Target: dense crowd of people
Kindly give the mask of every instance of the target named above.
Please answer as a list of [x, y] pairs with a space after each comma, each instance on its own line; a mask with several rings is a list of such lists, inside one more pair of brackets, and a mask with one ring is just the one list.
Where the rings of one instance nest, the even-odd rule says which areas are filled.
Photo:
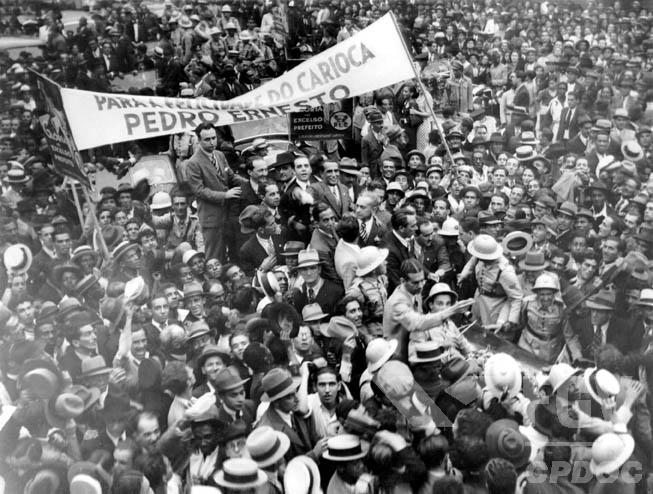
[[[4, 265], [0, 277], [0, 493], [323, 493], [647, 493], [653, 457], [650, 380], [653, 375], [653, 14], [639, 2], [430, 2], [332, 1], [232, 2], [166, 0], [159, 15], [138, 1], [97, 4], [71, 31], [51, 4], [2, 5], [0, 19], [2, 35], [31, 34], [43, 39], [42, 55], [0, 53], [0, 248]], [[422, 78], [354, 98], [352, 139], [296, 142], [281, 151], [262, 137], [237, 150], [230, 128], [202, 124], [192, 132], [82, 151], [85, 173], [104, 170], [121, 178], [145, 154], [167, 155], [178, 178], [173, 188], [153, 189], [146, 179], [84, 193], [78, 183], [57, 173], [38, 118], [45, 110], [30, 68], [69, 88], [229, 100], [360, 31], [389, 11], [393, 12]], [[153, 87], [120, 88], [122, 78], [147, 71], [156, 73]]]

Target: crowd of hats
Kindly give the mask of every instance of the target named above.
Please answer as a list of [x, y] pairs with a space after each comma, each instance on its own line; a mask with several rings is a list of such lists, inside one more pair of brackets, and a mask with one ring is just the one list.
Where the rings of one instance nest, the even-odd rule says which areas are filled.
[[[573, 479], [550, 479], [534, 487], [530, 473], [558, 460], [586, 465], [594, 480], [613, 477], [633, 459], [646, 467], [638, 489], [644, 492], [653, 447], [648, 395], [635, 392], [638, 379], [648, 388], [653, 318], [653, 270], [652, 161], [653, 15], [641, 2], [527, 6], [501, 1], [478, 3], [292, 1], [280, 11], [273, 3], [165, 2], [157, 8], [127, 1], [93, 5], [78, 26], [64, 25], [60, 5], [34, 6], [31, 1], [0, 6], [1, 34], [45, 41], [40, 48], [0, 52], [0, 231], [2, 259], [0, 329], [0, 492], [95, 494], [147, 490], [152, 465], [165, 453], [162, 467], [175, 473], [172, 480], [154, 490], [203, 494], [273, 489], [291, 494], [324, 492], [334, 472], [358, 471], [350, 491], [380, 493], [379, 482], [416, 493], [427, 469], [466, 487], [513, 493], [516, 484], [540, 491], [589, 489], [587, 484], [569, 485]], [[399, 341], [364, 333], [350, 318], [312, 302], [297, 310], [289, 301], [302, 280], [297, 271], [318, 267], [325, 273], [330, 256], [311, 248], [307, 239], [283, 238], [275, 267], [246, 276], [243, 289], [231, 288], [230, 273], [240, 273], [238, 263], [221, 263], [215, 278], [179, 279], [175, 271], [207, 262], [201, 242], [165, 244], [162, 224], [171, 219], [174, 193], [141, 183], [100, 188], [96, 212], [112, 218], [94, 234], [83, 191], [54, 168], [38, 119], [45, 107], [31, 71], [43, 74], [65, 87], [189, 98], [231, 99], [227, 79], [242, 93], [366, 27], [391, 10], [441, 117], [436, 124], [426, 117], [416, 130], [399, 115], [407, 106], [390, 87], [354, 101], [354, 140], [318, 144], [358, 195], [381, 188], [385, 196], [374, 209], [392, 235], [390, 195], [398, 208], [425, 205], [420, 219], [434, 223], [432, 241], [474, 261], [510, 263], [523, 278], [535, 275], [528, 297], [552, 292], [570, 320], [592, 326], [591, 317], [623, 317], [622, 335], [641, 327], [641, 345], [625, 356], [608, 346], [601, 362], [556, 363], [533, 374], [522, 353], [506, 342], [502, 352], [454, 358], [438, 336], [415, 343], [408, 361], [398, 361]], [[223, 422], [221, 395], [244, 391], [258, 406], [257, 419], [270, 405], [316, 389], [316, 369], [324, 362], [337, 367], [337, 379], [354, 378], [335, 411], [328, 411], [338, 432], [330, 435], [320, 451], [296, 455], [298, 426], [282, 432], [267, 425]], [[580, 80], [578, 128], [589, 129], [587, 151], [577, 152], [544, 123], [551, 85]], [[161, 142], [127, 143], [81, 152], [85, 172], [122, 176], [142, 152], [163, 153], [182, 162], [175, 145]], [[172, 451], [138, 452], [137, 469], [122, 473], [108, 443], [125, 447], [138, 439], [133, 422], [141, 412], [157, 414], [164, 435], [174, 436]], [[223, 149], [235, 171], [244, 173], [246, 156], [267, 153], [269, 180], [292, 165], [308, 146], [275, 149], [276, 145], [258, 136], [238, 155], [226, 134]], [[219, 429], [219, 461], [204, 485], [193, 485], [188, 475], [192, 430], [202, 424]], [[307, 391], [300, 384], [300, 369], [290, 366], [279, 326], [291, 322], [290, 343], [306, 325], [322, 346], [315, 352]], [[607, 218], [623, 243], [618, 263], [603, 266], [583, 289], [577, 275], [585, 258], [601, 260]], [[360, 248], [352, 275], [388, 285], [383, 270], [391, 250], [381, 243]], [[455, 305], [465, 289], [452, 272], [440, 277], [431, 272], [420, 302], [425, 309], [445, 295]], [[409, 136], [412, 145], [393, 154], [394, 174], [383, 176], [380, 163], [364, 162], [365, 136], [382, 124], [373, 141], [387, 151]], [[234, 211], [233, 229], [220, 235], [252, 238], [260, 227], [263, 207], [253, 203]], [[176, 385], [196, 380], [210, 393], [177, 401], [188, 405], [182, 423], [166, 423]], [[529, 107], [510, 100], [518, 89], [492, 80], [498, 71], [533, 79]], [[152, 297], [169, 290], [175, 314], [160, 327], [150, 324]], [[41, 232], [44, 225], [73, 234], [71, 251], [62, 256]], [[558, 227], [568, 221], [587, 239], [583, 253], [574, 253]], [[216, 285], [224, 293], [203, 317], [182, 318], [197, 301], [207, 304]], [[147, 347], [142, 360], [125, 347], [128, 321]], [[156, 71], [153, 87], [122, 88], [125, 74], [143, 75]], [[503, 160], [518, 170], [498, 188], [492, 183], [495, 164]], [[231, 346], [232, 335], [263, 333], [239, 355]], [[471, 79], [469, 108], [462, 109], [450, 91]], [[82, 358], [76, 349], [83, 332], [93, 334], [98, 346]], [[344, 347], [354, 340], [353, 373], [339, 359]], [[136, 256], [149, 268], [127, 276], [122, 267]], [[518, 204], [508, 203], [508, 184], [527, 189]], [[442, 219], [431, 213], [437, 200], [445, 200], [450, 215]], [[596, 136], [609, 136], [607, 153], [594, 153]], [[200, 198], [188, 193], [189, 212], [196, 212]], [[208, 383], [204, 370], [218, 362], [220, 368]], [[503, 208], [490, 208], [493, 193], [505, 199]], [[118, 438], [107, 435], [115, 424], [127, 426]], [[155, 255], [142, 244], [151, 238], [162, 255]], [[476, 208], [466, 210], [464, 196], [476, 196]], [[301, 191], [301, 206], [312, 205], [314, 197]], [[448, 457], [437, 466], [427, 464], [435, 456]], [[583, 397], [576, 404], [569, 395], [580, 389]], [[125, 193], [134, 201], [115, 207]], [[180, 362], [194, 372], [175, 373]], [[185, 447], [189, 456], [170, 462]], [[222, 457], [232, 447], [239, 457]], [[126, 223], [114, 219], [122, 208]], [[373, 320], [366, 306], [363, 323]], [[287, 183], [278, 183], [284, 200]], [[637, 224], [625, 229], [626, 216]], [[544, 231], [545, 245], [534, 237]], [[285, 18], [290, 30], [278, 30]], [[390, 99], [390, 114], [381, 102]], [[604, 492], [623, 492], [610, 485]], [[606, 199], [599, 208], [593, 197]]]

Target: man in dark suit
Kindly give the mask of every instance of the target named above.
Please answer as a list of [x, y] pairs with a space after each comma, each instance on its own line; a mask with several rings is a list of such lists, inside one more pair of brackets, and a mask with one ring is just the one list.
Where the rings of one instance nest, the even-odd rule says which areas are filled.
[[335, 269], [334, 259], [335, 251], [338, 241], [335, 231], [336, 219], [335, 214], [329, 205], [325, 203], [317, 203], [313, 209], [313, 219], [316, 224], [311, 237], [310, 247], [317, 251], [321, 264], [321, 274], [323, 278], [340, 283], [341, 281]]
[[235, 367], [224, 367], [218, 374], [215, 379], [215, 385], [217, 396], [221, 403], [218, 410], [218, 415], [220, 422], [226, 426], [237, 421], [243, 422], [248, 430], [256, 419], [256, 407], [253, 401], [246, 398], [245, 389], [244, 385], [249, 379], [241, 379], [239, 372]]
[[229, 213], [227, 237], [228, 235], [227, 246], [231, 257], [231, 261], [238, 264], [240, 260], [239, 253], [243, 244], [250, 238], [242, 233], [240, 227], [238, 220], [239, 215], [244, 211], [247, 206], [259, 204], [261, 199], [258, 193], [260, 184], [265, 182], [267, 178], [267, 163], [261, 156], [249, 156], [246, 161], [245, 169], [249, 179], [241, 187], [241, 193], [240, 197], [229, 204]]
[[247, 276], [253, 276], [256, 270], [268, 271], [276, 264], [278, 256], [282, 249], [278, 234], [280, 230], [273, 214], [269, 209], [265, 209], [259, 206], [251, 206], [245, 211], [248, 212], [252, 209], [252, 215], [247, 218], [247, 227], [253, 229], [256, 233], [241, 245], [239, 254], [240, 260], [240, 266]]
[[357, 198], [355, 211], [360, 227], [359, 243], [360, 247], [371, 246], [379, 247], [386, 233], [386, 228], [378, 219], [375, 214], [378, 209], [376, 196], [369, 192], [365, 192]]
[[247, 88], [242, 83], [237, 80], [237, 74], [234, 66], [229, 64], [224, 67], [222, 74], [224, 77], [224, 82], [216, 88], [214, 93], [215, 99], [227, 101], [248, 92]]
[[606, 344], [614, 345], [624, 354], [635, 351], [640, 348], [644, 332], [644, 327], [641, 319], [637, 319], [634, 325], [625, 319], [614, 314], [616, 298], [614, 291], [601, 290], [587, 300], [586, 307], [590, 310], [591, 332], [579, 335], [581, 347], [590, 350], [588, 358], [595, 358], [597, 352]]
[[205, 242], [205, 253], [207, 258], [218, 258], [222, 263], [226, 262], [225, 229], [229, 202], [240, 198], [245, 180], [236, 176], [228, 165], [224, 154], [216, 150], [217, 144], [217, 134], [212, 124], [204, 123], [199, 125], [195, 131], [198, 138], [198, 149], [187, 162], [187, 179], [198, 205], [198, 215]]
[[384, 148], [384, 144], [387, 140], [383, 133], [383, 117], [380, 111], [371, 111], [367, 116], [370, 126], [368, 134], [362, 138], [361, 147], [361, 155], [362, 163], [366, 165], [370, 168], [370, 173], [372, 177], [378, 177], [380, 174], [381, 158]]
[[347, 187], [340, 183], [339, 176], [339, 166], [337, 162], [327, 161], [322, 164], [322, 170], [321, 174], [322, 182], [313, 184], [311, 187], [312, 194], [317, 202], [324, 202], [330, 205], [336, 215], [338, 220], [346, 213], [351, 211], [351, 199], [349, 195]]
[[578, 133], [569, 140], [566, 144], [566, 150], [571, 153], [581, 156], [584, 156], [589, 147], [590, 143], [590, 133], [592, 126], [592, 122], [588, 115], [584, 114], [581, 114], [577, 117]]
[[400, 268], [403, 261], [409, 258], [417, 258], [416, 253], [416, 247], [414, 237], [417, 231], [417, 219], [415, 214], [410, 209], [402, 208], [393, 212], [391, 222], [392, 230], [386, 233], [384, 238], [383, 247], [387, 248], [389, 252], [386, 262], [386, 266], [388, 278], [388, 293], [392, 293], [395, 288], [400, 284], [401, 280]]
[[577, 95], [574, 93], [568, 93], [567, 96], [566, 106], [562, 111], [557, 133], [555, 141], [568, 141], [577, 135], [580, 130], [579, 118], [580, 116], [580, 110], [577, 105], [578, 105]]
[[[287, 228], [288, 236], [287, 240], [295, 240], [302, 241], [306, 246], [310, 241], [310, 232], [309, 228], [311, 221], [311, 208], [314, 202], [310, 187], [318, 181], [311, 174], [311, 166], [307, 157], [301, 156], [293, 159], [293, 167], [295, 175], [287, 184], [283, 192], [279, 206], [279, 210], [281, 217], [282, 225]], [[280, 156], [289, 153], [281, 153]]]
[[320, 260], [317, 251], [310, 249], [298, 252], [298, 262], [296, 268], [298, 273], [304, 280], [300, 287], [295, 288], [292, 294], [292, 303], [300, 313], [306, 304], [315, 303], [319, 304], [324, 314], [330, 314], [334, 313], [337, 303], [344, 295], [344, 290], [341, 284], [322, 278], [320, 270]]
[[318, 438], [311, 420], [304, 419], [297, 409], [299, 403], [297, 395], [298, 384], [294, 382], [289, 372], [284, 369], [274, 368], [265, 375], [262, 380], [262, 387], [268, 398], [270, 403], [269, 407], [260, 418], [257, 426], [268, 426], [277, 431], [286, 434], [290, 440], [290, 447], [286, 455], [287, 461], [299, 455], [305, 455], [317, 461], [325, 449], [327, 438]]

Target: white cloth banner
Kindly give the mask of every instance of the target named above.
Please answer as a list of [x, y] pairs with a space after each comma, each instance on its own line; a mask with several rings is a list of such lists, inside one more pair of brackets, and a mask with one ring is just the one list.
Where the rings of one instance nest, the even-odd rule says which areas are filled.
[[241, 96], [228, 101], [216, 101], [203, 98], [189, 99], [139, 96], [93, 92], [61, 88], [63, 104], [77, 148], [81, 150], [124, 141], [141, 139], [194, 130], [200, 123], [208, 122], [218, 126], [287, 115], [293, 111], [300, 111], [358, 95], [413, 78], [415, 74], [411, 60], [405, 48], [401, 35], [391, 14], [387, 14], [372, 25], [333, 47], [313, 57], [279, 77]]

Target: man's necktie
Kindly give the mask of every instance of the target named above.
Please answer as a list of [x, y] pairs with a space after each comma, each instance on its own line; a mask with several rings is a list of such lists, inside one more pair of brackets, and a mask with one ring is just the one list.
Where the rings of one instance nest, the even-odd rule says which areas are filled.
[[597, 355], [596, 354], [603, 345], [603, 334], [600, 326], [594, 326], [594, 331], [592, 343], [592, 350], [594, 355]]
[[366, 227], [364, 222], [360, 222], [360, 238], [362, 242], [366, 242], [367, 240], [367, 234]]
[[307, 291], [308, 295], [308, 302], [310, 303], [314, 303], [315, 301], [315, 293], [314, 289], [309, 287]]
[[338, 190], [337, 186], [332, 186], [331, 189], [333, 195], [334, 195], [338, 208], [342, 207], [341, 206], [341, 202], [339, 197]]

